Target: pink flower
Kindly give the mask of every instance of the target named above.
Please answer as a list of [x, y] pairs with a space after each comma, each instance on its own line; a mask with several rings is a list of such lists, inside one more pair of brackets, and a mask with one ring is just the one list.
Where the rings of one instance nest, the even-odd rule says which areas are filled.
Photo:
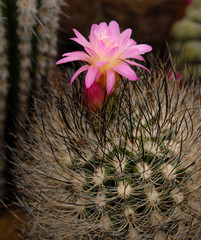
[[[119, 80], [119, 74], [127, 78], [131, 81], [140, 80], [130, 65], [145, 68], [150, 74], [149, 70], [142, 65], [134, 61], [135, 60], [145, 61], [141, 55], [151, 51], [152, 47], [148, 45], [144, 44], [137, 44], [134, 40], [130, 38], [132, 33], [132, 29], [127, 29], [120, 34], [119, 24], [115, 21], [111, 21], [108, 26], [105, 22], [100, 23], [99, 25], [95, 24], [92, 25], [88, 42], [77, 30], [73, 29], [76, 36], [73, 40], [83, 46], [85, 51], [76, 51], [68, 53], [63, 54], [63, 58], [55, 64], [60, 64], [68, 62], [81, 60], [85, 63], [82, 67], [77, 70], [71, 79], [71, 85], [78, 75], [84, 71], [87, 71], [85, 79], [85, 85], [87, 89], [96, 81], [102, 87], [107, 89], [107, 94], [110, 94], [115, 84], [115, 81]], [[135, 59], [132, 61], [129, 59]]]

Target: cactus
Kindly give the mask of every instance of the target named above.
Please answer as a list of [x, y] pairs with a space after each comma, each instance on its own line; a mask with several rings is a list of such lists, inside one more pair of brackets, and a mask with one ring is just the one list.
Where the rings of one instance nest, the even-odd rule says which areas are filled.
[[200, 42], [201, 36], [201, 4], [199, 0], [194, 0], [191, 6], [187, 9], [186, 16], [181, 20], [175, 23], [172, 29], [172, 36], [175, 40], [172, 44], [171, 49], [172, 47], [172, 52], [177, 56], [179, 56], [178, 59], [180, 61], [181, 65], [187, 64], [191, 74], [196, 75], [200, 74], [201, 68], [201, 40]]
[[[0, 153], [1, 157], [0, 162], [0, 175], [1, 177], [1, 172], [4, 172], [6, 156], [9, 157], [9, 150], [7, 149], [5, 155], [5, 147], [3, 147], [3, 142], [6, 141], [9, 145], [13, 145], [13, 139], [10, 133], [17, 131], [17, 119], [20, 119], [21, 122], [25, 121], [24, 113], [28, 108], [30, 98], [36, 89], [41, 87], [41, 78], [45, 75], [51, 77], [51, 72], [53, 68], [57, 50], [57, 32], [59, 28], [59, 15], [61, 12], [61, 7], [63, 4], [63, 0], [56, 0], [52, 1], [46, 0], [0, 0]], [[0, 177], [0, 184], [4, 181]]]
[[14, 154], [16, 183], [18, 191], [18, 205], [25, 209], [27, 213], [23, 235], [27, 239], [120, 239], [136, 240], [145, 239], [153, 239], [157, 240], [170, 239], [200, 239], [200, 229], [201, 225], [200, 214], [201, 208], [200, 175], [200, 165], [199, 161], [200, 153], [200, 100], [198, 86], [195, 88], [192, 81], [191, 85], [182, 86], [168, 78], [170, 70], [166, 65], [157, 66], [154, 61], [151, 77], [141, 69], [138, 73], [141, 80], [136, 82], [130, 82], [123, 79], [114, 93], [110, 95], [99, 112], [93, 113], [83, 102], [83, 78], [69, 87], [69, 79], [64, 76], [55, 77], [54, 83], [49, 85], [49, 90], [42, 94], [41, 99], [35, 99], [35, 110], [28, 120], [28, 127], [24, 126], [27, 134], [24, 138], [18, 137], [18, 148]]

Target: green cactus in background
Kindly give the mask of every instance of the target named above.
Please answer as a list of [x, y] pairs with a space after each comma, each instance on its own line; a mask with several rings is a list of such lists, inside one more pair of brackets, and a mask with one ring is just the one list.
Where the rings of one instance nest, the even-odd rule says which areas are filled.
[[[61, 7], [63, 4], [63, 0], [56, 0], [52, 1], [48, 0], [0, 0], [0, 176], [5, 167], [5, 147], [3, 147], [3, 140], [12, 145], [13, 139], [9, 132], [16, 132], [17, 119], [24, 123], [25, 119], [23, 112], [26, 112], [31, 95], [35, 90], [41, 88], [41, 80], [44, 75], [51, 78], [51, 74], [57, 53], [57, 32], [59, 28], [59, 15], [61, 12]], [[2, 181], [0, 177], [0, 185]]]
[[175, 40], [176, 41], [171, 45], [172, 51], [177, 57], [178, 55], [178, 59], [183, 65], [187, 63], [188, 69], [189, 69], [191, 74], [195, 75], [200, 74], [201, 68], [201, 4], [200, 0], [194, 0], [192, 5], [188, 7], [185, 18], [180, 21], [175, 23], [172, 29], [172, 36]]
[[[18, 138], [18, 147], [15, 157], [15, 168], [16, 183], [18, 191], [18, 203], [27, 213], [23, 235], [27, 239], [55, 239], [59, 240], [84, 239], [126, 239], [130, 240], [151, 239], [159, 240], [200, 239], [201, 233], [200, 229], [201, 225], [200, 158], [200, 100], [199, 91], [191, 79], [191, 85], [179, 87], [178, 82], [168, 78], [169, 70], [165, 67], [155, 65], [151, 76], [146, 75], [143, 71], [139, 72], [141, 80], [137, 82], [131, 82], [122, 80], [117, 93], [110, 96], [99, 112], [95, 113], [82, 104], [83, 92], [82, 79], [78, 80], [70, 87], [67, 79], [58, 77], [56, 86], [49, 85], [49, 92], [43, 93], [39, 102], [39, 108], [35, 98], [35, 112], [28, 120], [28, 128], [26, 136]], [[44, 103], [41, 107], [40, 101]]]

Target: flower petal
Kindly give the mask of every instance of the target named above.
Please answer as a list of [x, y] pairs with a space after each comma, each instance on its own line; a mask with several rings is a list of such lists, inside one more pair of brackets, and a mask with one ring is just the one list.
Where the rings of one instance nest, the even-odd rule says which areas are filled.
[[98, 72], [95, 78], [95, 82], [100, 78], [103, 73], [98, 71]]
[[107, 25], [106, 22], [101, 22], [98, 26], [98, 31], [103, 32], [107, 29]]
[[92, 49], [87, 47], [83, 48], [86, 50], [88, 54], [92, 57], [95, 62], [99, 62], [100, 60], [100, 56]]
[[138, 54], [143, 54], [151, 51], [152, 49], [153, 48], [149, 45], [145, 44], [139, 44], [134, 46], [137, 50], [138, 48]]
[[151, 72], [144, 66], [133, 61], [127, 60], [125, 60], [125, 62], [131, 65], [138, 66], [144, 69], [149, 72], [150, 76], [151, 74]]
[[74, 59], [85, 61], [90, 62], [91, 60], [90, 56], [86, 53], [82, 51], [75, 51], [73, 52], [65, 53], [61, 56], [65, 57], [64, 56], [69, 57], [76, 58]]
[[93, 24], [91, 27], [90, 34], [90, 36], [94, 34], [95, 32], [96, 30], [97, 32], [98, 26], [97, 24]]
[[131, 58], [135, 58], [134, 57], [139, 55], [138, 50], [139, 49], [133, 48], [128, 48], [130, 49], [126, 49], [120, 56], [121, 59]]
[[95, 80], [97, 73], [99, 69], [98, 67], [94, 67], [92, 64], [89, 68], [85, 78], [85, 84], [87, 88], [88, 88], [92, 85]]
[[106, 57], [104, 58], [110, 60], [110, 61], [116, 57], [119, 51], [119, 47], [117, 46], [111, 49], [106, 53], [104, 57]]
[[110, 70], [107, 70], [106, 72], [107, 80], [106, 87], [107, 91], [107, 95], [109, 95], [111, 92], [113, 88], [115, 81], [115, 75], [114, 71]]
[[126, 30], [122, 32], [119, 36], [118, 41], [120, 48], [122, 47], [126, 47], [129, 39], [130, 39], [131, 33], [132, 35], [132, 30], [130, 29], [126, 29]]
[[72, 84], [75, 79], [80, 73], [89, 69], [89, 65], [85, 65], [83, 66], [76, 71], [72, 77], [71, 80], [70, 84]]
[[102, 61], [100, 62], [96, 62], [95, 64], [96, 66], [100, 67], [110, 62], [106, 61]]
[[94, 45], [97, 40], [97, 36], [98, 26], [97, 24], [93, 24], [90, 31], [89, 39], [91, 44]]
[[152, 47], [148, 45], [144, 44], [137, 44], [139, 45], [134, 45], [126, 49], [125, 50], [121, 55], [120, 58], [123, 59], [130, 58], [134, 58], [140, 60], [144, 60], [140, 55], [148, 52], [152, 50]]
[[77, 38], [69, 38], [74, 41], [75, 41], [81, 45], [85, 47], [85, 46], [89, 46], [89, 42], [86, 40], [84, 36], [75, 29], [73, 29], [74, 32]]
[[120, 34], [119, 24], [115, 21], [111, 21], [109, 24], [108, 29], [109, 31], [110, 29], [113, 34], [113, 37], [117, 38]]
[[145, 60], [141, 55], [137, 55], [133, 57], [133, 58], [138, 60], [146, 62], [145, 61]]
[[133, 46], [137, 44], [136, 41], [135, 41], [132, 39], [128, 39], [127, 46], [128, 47], [129, 47]]
[[[64, 57], [66, 58], [63, 58], [56, 62], [56, 65], [65, 63], [69, 62], [74, 61], [74, 59], [69, 57]], [[77, 58], [77, 60], [78, 60], [78, 59]]]
[[139, 79], [135, 72], [129, 67], [127, 63], [123, 62], [121, 62], [117, 65], [112, 67], [112, 69], [121, 75], [127, 78], [132, 81], [136, 80], [140, 80]]
[[131, 65], [143, 68], [146, 70], [147, 70], [147, 71], [151, 76], [151, 72], [148, 70], [150, 69], [148, 69], [144, 66], [140, 64], [133, 61], [127, 60], [124, 61]]

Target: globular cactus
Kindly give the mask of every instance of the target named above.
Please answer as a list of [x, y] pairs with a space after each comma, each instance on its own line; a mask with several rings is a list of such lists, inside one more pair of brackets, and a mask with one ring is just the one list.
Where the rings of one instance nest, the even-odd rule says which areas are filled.
[[[0, 153], [1, 157], [0, 162], [0, 172], [4, 170], [6, 156], [5, 155], [5, 148], [3, 145], [5, 141], [11, 146], [13, 143], [13, 139], [10, 134], [10, 132], [15, 132], [17, 127], [17, 119], [20, 119], [21, 122], [25, 121], [23, 112], [25, 112], [28, 108], [29, 101], [35, 89], [41, 87], [41, 79], [43, 75], [51, 75], [51, 69], [53, 69], [54, 63], [57, 53], [57, 34], [59, 27], [59, 16], [63, 2], [62, 0], [56, 0], [52, 1], [48, 0], [0, 0]], [[4, 180], [0, 180], [0, 184]]]
[[178, 56], [178, 59], [182, 65], [186, 64], [187, 63], [188, 68], [193, 75], [197, 75], [200, 73], [201, 69], [201, 14], [201, 2], [198, 0], [195, 0], [191, 1], [191, 6], [187, 9], [186, 16], [181, 20], [175, 23], [172, 29], [172, 36], [175, 40], [172, 45], [172, 50], [175, 55]]
[[200, 98], [198, 88], [193, 85], [182, 86], [168, 78], [169, 72], [168, 67], [157, 66], [155, 62], [151, 77], [140, 70], [138, 74], [141, 80], [136, 82], [130, 82], [123, 78], [116, 91], [107, 99], [99, 112], [92, 112], [83, 101], [83, 77], [70, 87], [67, 79], [63, 76], [56, 79], [53, 86], [49, 85], [49, 92], [43, 93], [40, 100], [35, 99], [35, 113], [28, 119], [29, 129], [25, 138], [19, 137], [15, 166], [16, 183], [18, 191], [18, 204], [24, 208], [27, 214], [23, 231], [25, 239], [55, 239], [59, 240], [84, 239], [126, 239], [131, 240], [196, 239], [200, 239], [201, 235], [201, 195], [200, 188], [201, 184], [200, 159]]

